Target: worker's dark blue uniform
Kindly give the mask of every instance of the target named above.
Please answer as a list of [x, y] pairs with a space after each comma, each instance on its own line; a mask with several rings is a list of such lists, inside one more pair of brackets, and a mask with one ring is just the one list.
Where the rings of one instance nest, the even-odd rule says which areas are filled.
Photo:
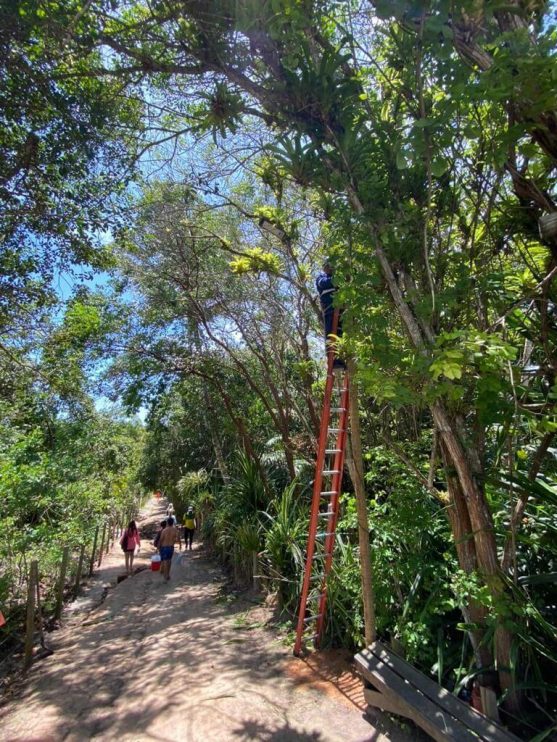
[[[333, 332], [333, 313], [334, 315], [333, 299], [336, 288], [333, 283], [333, 276], [323, 271], [319, 273], [316, 282], [316, 287], [319, 295], [324, 318], [325, 334], [327, 336]], [[340, 320], [336, 335], [340, 336], [341, 332]]]

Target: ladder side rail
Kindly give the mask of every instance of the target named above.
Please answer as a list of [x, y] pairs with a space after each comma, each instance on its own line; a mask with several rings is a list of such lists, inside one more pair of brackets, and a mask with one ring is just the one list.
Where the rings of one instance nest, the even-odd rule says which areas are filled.
[[[327, 336], [327, 373], [318, 447], [309, 528], [304, 576], [301, 593], [294, 653], [296, 655], [300, 654], [305, 626], [305, 617], [313, 567], [313, 560], [320, 508], [323, 477], [323, 471], [328, 440], [328, 435], [332, 394], [334, 383], [333, 365], [336, 354], [336, 348], [334, 343], [330, 343]], [[333, 315], [332, 334], [336, 335], [338, 328], [340, 309], [335, 309]]]
[[341, 397], [344, 411], [341, 415], [339, 426], [340, 430], [337, 439], [334, 469], [338, 473], [333, 476], [331, 489], [337, 492], [331, 499], [331, 514], [327, 522], [327, 531], [330, 535], [326, 537], [324, 549], [325, 553], [324, 576], [321, 596], [319, 602], [318, 615], [316, 627], [316, 647], [321, 639], [325, 621], [325, 614], [327, 599], [327, 582], [331, 570], [336, 537], [336, 531], [339, 514], [339, 502], [342, 484], [345, 454], [347, 432], [349, 420], [349, 394], [348, 377], [345, 373], [343, 393]]
[[347, 374], [345, 372], [343, 383], [343, 388], [340, 405], [344, 410], [341, 414], [339, 422], [339, 431], [335, 445], [337, 452], [335, 456], [333, 469], [338, 473], [333, 476], [330, 489], [336, 493], [331, 499], [331, 516], [327, 523], [327, 532], [332, 533], [327, 539], [325, 546], [325, 553], [331, 555], [327, 557], [325, 564], [325, 576], [330, 571], [332, 559], [332, 553], [335, 542], [335, 532], [338, 519], [339, 505], [339, 501], [342, 485], [344, 461], [349, 420], [349, 383]]
[[334, 379], [333, 370], [334, 352], [332, 348], [328, 353], [328, 364], [323, 409], [322, 413], [312, 500], [304, 576], [300, 601], [294, 654], [299, 655], [305, 626], [304, 622], [312, 572], [313, 558], [315, 547], [315, 536], [317, 529], [323, 477], [323, 471], [327, 444], [331, 402]]

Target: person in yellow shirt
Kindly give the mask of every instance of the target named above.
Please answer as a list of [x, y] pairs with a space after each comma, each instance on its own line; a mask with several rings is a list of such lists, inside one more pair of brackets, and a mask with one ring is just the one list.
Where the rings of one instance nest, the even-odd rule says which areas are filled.
[[194, 533], [196, 529], [196, 521], [193, 506], [190, 505], [184, 516], [184, 522], [183, 520], [184, 530], [184, 535], [185, 549], [187, 549], [189, 543], [189, 549], [192, 550], [192, 545]]

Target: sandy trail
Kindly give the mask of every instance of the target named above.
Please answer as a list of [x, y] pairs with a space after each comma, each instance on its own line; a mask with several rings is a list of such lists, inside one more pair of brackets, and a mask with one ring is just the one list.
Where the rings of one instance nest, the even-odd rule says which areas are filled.
[[[365, 740], [406, 740], [411, 738], [378, 713], [376, 728], [363, 718], [359, 687], [349, 683], [340, 689], [301, 660], [292, 659], [291, 649], [281, 644], [273, 632], [253, 627], [253, 618], [246, 619], [247, 604], [241, 601], [227, 602], [218, 598], [224, 575], [198, 547], [184, 556], [175, 555], [171, 581], [166, 585], [158, 573], [143, 571], [113, 587], [100, 607], [67, 623], [64, 629], [50, 636], [54, 655], [34, 665], [23, 691], [4, 708], [0, 722], [0, 740], [17, 742], [73, 740], [167, 741], [258, 740], [265, 742], [296, 740], [359, 742]], [[115, 550], [105, 567], [114, 578], [123, 572], [123, 555]], [[153, 504], [141, 523], [142, 530], [152, 528], [162, 513]], [[139, 563], [147, 564], [154, 550], [145, 538]]]

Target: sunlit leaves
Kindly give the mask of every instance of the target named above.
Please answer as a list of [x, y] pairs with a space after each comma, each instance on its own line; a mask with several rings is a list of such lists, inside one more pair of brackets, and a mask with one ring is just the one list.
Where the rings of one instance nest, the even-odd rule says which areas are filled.
[[231, 270], [236, 274], [240, 275], [251, 272], [258, 273], [264, 272], [277, 275], [281, 272], [281, 264], [280, 259], [277, 255], [265, 251], [259, 247], [246, 249], [242, 257], [234, 258], [230, 263]]

